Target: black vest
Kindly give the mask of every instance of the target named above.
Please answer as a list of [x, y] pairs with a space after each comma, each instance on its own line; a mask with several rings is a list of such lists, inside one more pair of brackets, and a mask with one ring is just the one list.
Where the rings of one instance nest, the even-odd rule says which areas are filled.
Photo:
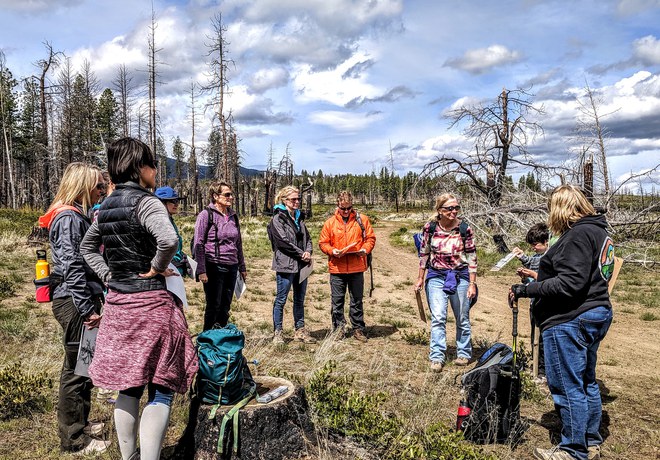
[[111, 289], [124, 293], [131, 293], [155, 290], [165, 289], [165, 278], [160, 275], [147, 279], [139, 278], [138, 274], [150, 272], [151, 262], [157, 251], [157, 241], [137, 220], [137, 207], [140, 201], [153, 194], [132, 181], [122, 184], [118, 184], [114, 192], [104, 200], [100, 207], [97, 219], [105, 254], [111, 275], [108, 285]]

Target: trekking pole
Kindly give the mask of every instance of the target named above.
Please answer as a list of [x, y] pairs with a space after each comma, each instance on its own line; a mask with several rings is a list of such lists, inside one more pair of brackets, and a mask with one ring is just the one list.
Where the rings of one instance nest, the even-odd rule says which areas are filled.
[[370, 272], [370, 286], [369, 297], [372, 297], [372, 294], [374, 290], [373, 272], [373, 268], [371, 267], [369, 268]]
[[514, 371], [517, 367], [517, 339], [518, 333], [517, 329], [518, 323], [518, 312], [519, 312], [517, 299], [514, 300], [510, 299], [509, 302], [509, 306], [511, 307], [513, 315], [512, 336], [513, 365]]

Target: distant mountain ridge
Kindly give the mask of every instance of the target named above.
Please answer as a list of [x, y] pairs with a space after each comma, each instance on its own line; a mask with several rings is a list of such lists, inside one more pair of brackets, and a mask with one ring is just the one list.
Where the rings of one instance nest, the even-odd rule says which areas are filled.
[[[255, 169], [245, 168], [239, 165], [239, 171], [242, 177], [254, 177], [263, 175], [264, 171]], [[167, 179], [175, 178], [175, 170], [176, 160], [172, 158], [166, 157]], [[211, 167], [205, 165], [198, 165], [199, 173], [199, 179], [201, 180], [210, 178]], [[182, 166], [182, 174], [184, 177], [188, 175], [188, 163], [184, 162]]]

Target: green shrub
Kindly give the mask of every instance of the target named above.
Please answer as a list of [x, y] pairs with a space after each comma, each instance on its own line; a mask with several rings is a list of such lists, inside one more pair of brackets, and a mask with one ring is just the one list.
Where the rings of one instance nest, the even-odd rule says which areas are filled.
[[388, 399], [388, 395], [381, 393], [366, 395], [357, 393], [350, 388], [352, 377], [344, 376], [340, 377], [332, 375], [337, 365], [333, 362], [329, 362], [310, 379], [307, 391], [318, 424], [339, 434], [352, 437], [378, 450], [381, 458], [392, 460], [407, 459], [424, 460], [439, 459], [492, 460], [496, 457], [486, 455], [477, 447], [464, 442], [461, 434], [454, 433], [442, 424], [434, 424], [419, 432], [411, 432], [402, 419], [392, 414], [382, 414], [381, 404]]
[[654, 321], [660, 319], [659, 317], [654, 314], [650, 312], [646, 312], [641, 315], [640, 314], [640, 319], [644, 321]]
[[403, 331], [402, 334], [404, 341], [411, 345], [429, 345], [429, 337], [426, 331], [420, 330], [409, 332], [407, 331]]
[[9, 277], [3, 274], [0, 274], [0, 299], [1, 299], [13, 296], [15, 292], [15, 282]]
[[42, 412], [50, 409], [50, 404], [45, 392], [45, 388], [52, 388], [52, 381], [46, 377], [46, 373], [42, 372], [34, 375], [25, 374], [20, 365], [17, 363], [6, 367], [0, 371], [0, 420], [5, 420], [25, 416], [35, 411]]
[[31, 340], [36, 336], [37, 332], [29, 322], [30, 317], [28, 307], [23, 307], [21, 308], [6, 308], [0, 309], [0, 335], [4, 335], [8, 337], [13, 337], [19, 339]]

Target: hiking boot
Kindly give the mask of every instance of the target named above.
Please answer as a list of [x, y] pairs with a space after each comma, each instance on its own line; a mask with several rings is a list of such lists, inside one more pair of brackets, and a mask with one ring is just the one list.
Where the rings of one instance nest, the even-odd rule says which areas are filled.
[[84, 427], [83, 431], [85, 435], [92, 436], [99, 436], [103, 431], [105, 424], [102, 422], [88, 422], [88, 424]]
[[601, 449], [601, 445], [591, 445], [593, 446], [588, 446], [588, 460], [600, 460], [601, 456], [600, 453]]
[[444, 363], [442, 362], [432, 361], [430, 365], [430, 368], [432, 372], [438, 373], [442, 372], [444, 365]]
[[308, 344], [312, 344], [317, 343], [317, 340], [309, 334], [306, 328], [302, 327], [298, 329], [297, 329], [294, 334], [294, 341], [302, 342]]
[[534, 448], [534, 457], [541, 460], [574, 460], [574, 457], [568, 452], [559, 448], [560, 447], [553, 447], [555, 448], [548, 449]]
[[356, 340], [360, 342], [365, 343], [368, 341], [368, 338], [363, 330], [357, 329], [353, 331], [353, 336]]
[[99, 454], [103, 452], [108, 448], [111, 443], [110, 441], [104, 441], [95, 439], [91, 439], [89, 443], [82, 449], [75, 453], [76, 456], [85, 456], [93, 454]]
[[464, 357], [459, 357], [454, 360], [454, 365], [457, 366], [465, 366], [469, 363], [469, 359]]
[[276, 345], [283, 344], [285, 343], [283, 332], [280, 328], [280, 330], [275, 330], [274, 334], [273, 335], [272, 343]]

